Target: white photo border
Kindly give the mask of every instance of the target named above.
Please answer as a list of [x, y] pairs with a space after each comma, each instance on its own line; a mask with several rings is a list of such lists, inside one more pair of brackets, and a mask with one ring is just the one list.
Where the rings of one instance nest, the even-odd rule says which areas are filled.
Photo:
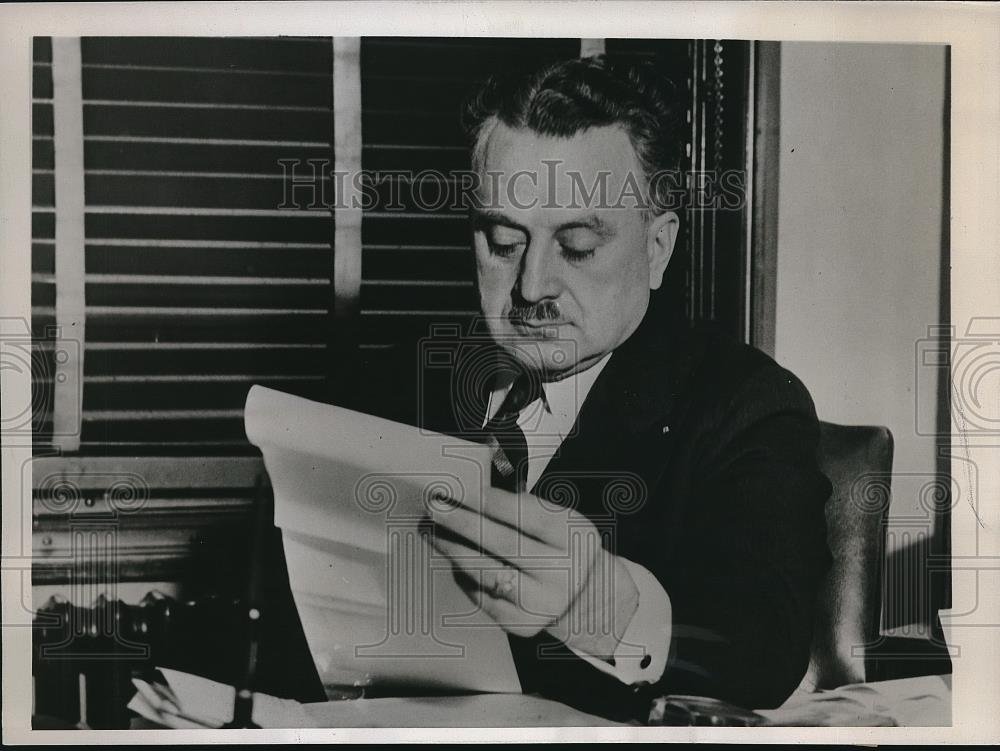
[[[1000, 13], [996, 5], [947, 3], [713, 2], [532, 3], [522, 2], [252, 2], [248, 3], [21, 4], [0, 6], [0, 301], [0, 318], [30, 319], [30, 254], [21, 250], [31, 245], [31, 40], [33, 36], [318, 35], [641, 37], [950, 44], [951, 48], [951, 323], [962, 333], [973, 316], [1000, 316], [1000, 221], [1000, 126]], [[2, 445], [2, 592], [3, 614], [3, 743], [221, 743], [442, 741], [537, 741], [601, 740], [744, 742], [810, 742], [876, 744], [996, 741], [1000, 736], [1000, 660], [1000, 536], [995, 534], [1000, 522], [1000, 451], [979, 455], [981, 530], [973, 513], [953, 513], [953, 556], [971, 556], [973, 572], [954, 572], [953, 606], [945, 626], [947, 641], [963, 651], [953, 677], [952, 728], [719, 728], [385, 729], [52, 731], [30, 730], [31, 663], [30, 580], [30, 523], [18, 515], [30, 506], [31, 487], [22, 486], [20, 468], [32, 449]], [[31, 401], [28, 373], [3, 372], [0, 399], [4, 412]]]

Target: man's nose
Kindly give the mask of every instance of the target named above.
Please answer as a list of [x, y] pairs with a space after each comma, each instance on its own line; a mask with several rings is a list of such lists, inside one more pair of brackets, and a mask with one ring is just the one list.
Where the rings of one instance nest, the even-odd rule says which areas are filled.
[[558, 280], [552, 266], [550, 254], [544, 248], [534, 245], [529, 245], [522, 258], [522, 262], [519, 278], [519, 291], [522, 297], [528, 302], [537, 302], [543, 299], [554, 297], [558, 294]]

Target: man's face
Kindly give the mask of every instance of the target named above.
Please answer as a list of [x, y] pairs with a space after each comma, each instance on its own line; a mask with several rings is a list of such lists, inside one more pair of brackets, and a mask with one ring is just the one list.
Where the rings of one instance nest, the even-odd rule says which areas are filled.
[[627, 133], [617, 126], [593, 128], [567, 138], [550, 137], [496, 123], [480, 151], [478, 201], [472, 217], [481, 309], [495, 340], [528, 367], [563, 376], [589, 367], [626, 340], [639, 324], [647, 309], [650, 289], [658, 289], [676, 236], [678, 220], [672, 212], [648, 219], [640, 203], [646, 183]]

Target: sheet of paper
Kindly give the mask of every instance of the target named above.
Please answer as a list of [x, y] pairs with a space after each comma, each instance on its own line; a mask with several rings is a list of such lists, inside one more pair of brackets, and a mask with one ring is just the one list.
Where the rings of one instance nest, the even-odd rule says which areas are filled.
[[577, 727], [620, 726], [620, 723], [579, 711], [563, 704], [538, 697], [520, 694], [483, 694], [467, 696], [364, 699], [304, 704], [304, 708], [314, 727], [364, 727], [377, 728], [406, 727]]
[[163, 711], [159, 708], [149, 703], [142, 693], [138, 693], [127, 703], [127, 708], [135, 712], [145, 719], [159, 726], [177, 729], [203, 729], [207, 727], [220, 727], [217, 725], [205, 725], [189, 721], [169, 712]]
[[521, 691], [505, 633], [471, 603], [455, 582], [449, 562], [431, 550], [420, 528], [429, 503], [440, 493], [476, 510], [481, 507], [483, 489], [489, 482], [489, 453], [483, 446], [256, 386], [248, 395], [244, 419], [249, 440], [261, 449], [274, 491], [276, 525], [281, 527], [291, 589], [312, 655], [324, 683], [329, 686], [362, 683], [495, 692]]
[[[219, 728], [233, 719], [235, 687], [198, 676], [166, 668], [159, 668], [167, 682], [167, 686], [159, 687], [139, 679], [132, 680], [138, 692], [126, 706], [148, 720], [173, 728]], [[313, 722], [299, 702], [255, 692], [252, 716], [253, 722], [263, 728], [288, 728], [311, 727]]]
[[830, 690], [811, 693], [793, 694], [785, 704], [774, 710], [756, 710], [775, 724], [803, 726], [861, 726], [888, 725], [918, 727], [947, 726], [951, 725], [951, 699], [950, 676], [931, 675], [880, 682], [853, 684]]

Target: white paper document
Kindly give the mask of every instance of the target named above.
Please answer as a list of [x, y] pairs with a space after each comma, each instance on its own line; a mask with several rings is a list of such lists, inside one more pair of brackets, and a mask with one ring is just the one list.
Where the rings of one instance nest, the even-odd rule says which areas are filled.
[[[179, 729], [220, 728], [233, 720], [235, 692], [234, 687], [184, 672], [158, 667], [166, 684], [135, 678], [131, 679], [137, 691], [127, 706], [145, 719], [158, 725]], [[314, 726], [315, 722], [299, 702], [254, 692], [252, 721], [261, 728], [293, 728]]]
[[275, 525], [281, 528], [291, 590], [314, 661], [325, 686], [367, 684], [493, 692], [521, 691], [505, 633], [467, 598], [455, 581], [449, 560], [433, 552], [419, 526], [426, 516], [426, 504], [442, 494], [478, 510], [489, 481], [489, 452], [484, 446], [330, 405], [318, 403], [255, 385], [247, 395], [245, 423], [248, 439], [261, 449], [274, 491]]
[[928, 675], [879, 682], [852, 684], [812, 693], [794, 693], [780, 708], [769, 710], [758, 710], [757, 713], [766, 717], [775, 725], [794, 726], [889, 726], [930, 727], [951, 725], [951, 675]]

